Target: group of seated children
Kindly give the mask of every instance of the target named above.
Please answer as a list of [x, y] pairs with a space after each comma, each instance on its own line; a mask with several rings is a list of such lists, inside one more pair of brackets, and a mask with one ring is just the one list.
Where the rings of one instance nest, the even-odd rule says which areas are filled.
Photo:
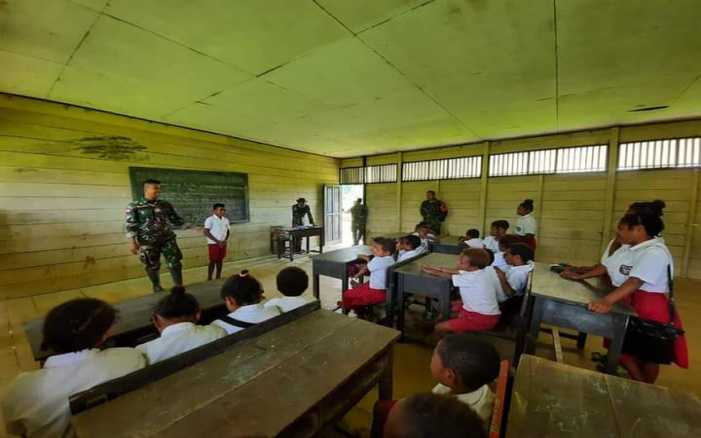
[[390, 438], [425, 437], [485, 437], [490, 425], [494, 406], [495, 394], [491, 387], [499, 375], [500, 357], [493, 345], [473, 338], [465, 334], [455, 334], [444, 337], [434, 349], [430, 367], [433, 378], [438, 382], [430, 394], [415, 395], [399, 401], [380, 401], [375, 404], [372, 429], [372, 436]]
[[158, 338], [132, 348], [114, 348], [100, 349], [110, 336], [117, 317], [116, 309], [104, 301], [91, 298], [74, 299], [52, 309], [44, 320], [42, 349], [53, 352], [41, 369], [19, 374], [9, 386], [2, 403], [3, 414], [7, 431], [11, 434], [29, 437], [54, 437], [71, 436], [69, 396], [131, 373], [148, 365], [162, 361], [304, 305], [309, 301], [301, 295], [308, 287], [308, 277], [305, 271], [296, 267], [289, 267], [280, 271], [277, 277], [278, 290], [285, 296], [263, 303], [263, 289], [259, 281], [245, 271], [228, 279], [222, 287], [221, 295], [230, 314], [206, 326], [196, 325], [202, 313], [197, 299], [180, 287], [176, 287], [156, 305], [153, 314], [153, 324], [160, 334]]

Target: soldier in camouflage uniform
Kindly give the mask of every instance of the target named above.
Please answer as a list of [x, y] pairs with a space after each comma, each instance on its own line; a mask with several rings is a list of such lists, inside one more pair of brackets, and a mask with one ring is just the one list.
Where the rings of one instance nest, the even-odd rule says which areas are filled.
[[356, 247], [362, 238], [363, 242], [365, 239], [366, 227], [368, 211], [367, 207], [362, 203], [362, 199], [358, 198], [350, 211], [352, 219], [351, 226], [352, 224], [352, 232], [354, 244]]
[[421, 203], [421, 213], [424, 222], [428, 224], [434, 233], [439, 237], [441, 230], [441, 226], [446, 217], [446, 211], [444, 203], [436, 198], [434, 191], [431, 190], [426, 192], [426, 200]]
[[182, 254], [176, 242], [176, 236], [171, 226], [180, 227], [186, 223], [175, 211], [170, 203], [158, 199], [160, 192], [160, 182], [155, 180], [146, 180], [144, 184], [144, 197], [128, 205], [126, 211], [126, 226], [127, 238], [131, 239], [130, 249], [133, 254], [138, 254], [147, 274], [153, 285], [154, 292], [162, 291], [159, 274], [161, 253], [165, 258], [175, 285], [182, 285]]
[[[292, 206], [292, 226], [295, 227], [304, 226], [304, 219], [305, 215], [308, 216], [309, 221], [310, 225], [314, 225], [314, 220], [309, 205], [306, 204], [306, 199], [302, 198], [297, 199], [297, 203]], [[302, 245], [301, 239], [296, 241], [295, 242], [295, 252], [301, 252], [301, 243]]]

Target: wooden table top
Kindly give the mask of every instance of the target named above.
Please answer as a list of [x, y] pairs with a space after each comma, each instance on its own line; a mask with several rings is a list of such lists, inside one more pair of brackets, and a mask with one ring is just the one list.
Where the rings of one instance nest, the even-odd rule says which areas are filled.
[[518, 367], [511, 402], [507, 428], [507, 438], [583, 437], [674, 438], [701, 436], [701, 402], [696, 395], [681, 391], [674, 391], [661, 386], [651, 385], [575, 367], [528, 355], [522, 355]]
[[[550, 270], [550, 264], [544, 263], [535, 263], [531, 287], [532, 294], [587, 307], [590, 302], [605, 295], [605, 291], [597, 289], [585, 281], [574, 281], [563, 278]], [[629, 306], [622, 303], [617, 303], [612, 309], [613, 312], [625, 314], [635, 315], [635, 311]]]
[[356, 260], [361, 255], [371, 255], [372, 253], [369, 247], [365, 245], [356, 246], [335, 250], [312, 256], [312, 260], [315, 261], [331, 262], [346, 263]]
[[222, 353], [73, 417], [72, 422], [79, 437], [159, 437], [228, 436], [275, 436], [317, 404], [359, 370], [392, 345], [399, 335], [396, 330], [322, 310], [318, 310], [258, 337], [244, 340]]
[[396, 268], [394, 272], [405, 274], [439, 278], [434, 275], [422, 271], [422, 267], [427, 265], [448, 268], [455, 268], [458, 263], [458, 256], [453, 254], [435, 253], [429, 253], [419, 259]]
[[[114, 306], [118, 312], [117, 320], [113, 332], [113, 337], [117, 337], [121, 334], [130, 332], [141, 328], [150, 326], [153, 310], [158, 301], [164, 297], [166, 293], [152, 293], [144, 296], [124, 301]], [[199, 283], [187, 286], [187, 291], [196, 297], [202, 309], [206, 310], [224, 304], [220, 296], [220, 291], [225, 279]], [[26, 322], [24, 328], [34, 356], [38, 360], [47, 358], [50, 352], [41, 350], [43, 319], [38, 319]]]

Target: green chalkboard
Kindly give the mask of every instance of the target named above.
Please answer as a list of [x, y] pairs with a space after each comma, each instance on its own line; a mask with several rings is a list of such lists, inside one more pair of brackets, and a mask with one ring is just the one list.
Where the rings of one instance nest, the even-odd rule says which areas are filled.
[[249, 222], [248, 181], [248, 175], [243, 173], [198, 171], [141, 167], [129, 167], [133, 200], [140, 199], [143, 195], [143, 180], [154, 179], [161, 181], [161, 199], [168, 201], [173, 205], [177, 213], [183, 217], [187, 223], [195, 225], [202, 225], [205, 219], [212, 214], [212, 204], [217, 203], [223, 203], [226, 207], [226, 215], [232, 223]]

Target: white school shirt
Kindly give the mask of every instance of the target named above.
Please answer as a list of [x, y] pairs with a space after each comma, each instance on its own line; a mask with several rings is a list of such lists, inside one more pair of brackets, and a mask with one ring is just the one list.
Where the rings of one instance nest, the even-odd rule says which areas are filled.
[[494, 236], [488, 235], [482, 242], [485, 248], [490, 250], [496, 254], [499, 250], [499, 242]]
[[[230, 229], [230, 223], [228, 218], [224, 217], [220, 218], [213, 214], [205, 220], [204, 228], [208, 229], [213, 236], [218, 240], [225, 241], [228, 233]], [[207, 237], [207, 244], [216, 244], [217, 242]]]
[[528, 214], [523, 216], [519, 216], [516, 222], [516, 227], [515, 234], [520, 236], [524, 236], [528, 234], [533, 234], [535, 237], [537, 226], [536, 220], [531, 213]]
[[276, 310], [280, 313], [285, 313], [307, 304], [313, 300], [300, 296], [286, 296], [284, 297], [274, 298], [269, 300], [265, 302], [264, 307], [269, 308]]
[[630, 245], [623, 245], [610, 255], [609, 252], [614, 240], [611, 240], [601, 258], [601, 264], [605, 267], [610, 278], [613, 286], [618, 287], [622, 285], [628, 278], [632, 268], [633, 254], [630, 250]]
[[454, 286], [459, 288], [463, 304], [463, 308], [467, 311], [474, 312], [484, 315], [498, 315], [501, 313], [498, 306], [497, 295], [498, 290], [489, 272], [483, 269], [474, 271], [459, 271], [459, 274], [453, 275], [452, 280]]
[[477, 238], [472, 238], [470, 239], [469, 239], [464, 242], [469, 248], [473, 248], [484, 249], [485, 245], [481, 239]]
[[401, 250], [398, 257], [397, 262], [401, 262], [417, 256], [422, 254], [426, 251], [421, 246], [413, 250]]
[[144, 353], [150, 365], [188, 351], [216, 340], [223, 337], [227, 334], [225, 330], [218, 326], [210, 325], [206, 326], [196, 325], [190, 322], [184, 322], [171, 325], [163, 329], [159, 338], [150, 341], [137, 346], [136, 349]]
[[[267, 308], [261, 303], [243, 306], [228, 314], [228, 316], [237, 320], [248, 323], [257, 324], [279, 315], [280, 315], [280, 310], [274, 307]], [[211, 324], [223, 328], [228, 334], [232, 334], [244, 330], [244, 328], [231, 325], [221, 320], [216, 320]]]
[[387, 271], [395, 262], [392, 256], [385, 256], [381, 257], [375, 256], [367, 265], [367, 267], [370, 272], [370, 278], [369, 283], [371, 289], [386, 290], [386, 285]]
[[654, 238], [629, 248], [633, 257], [633, 266], [628, 276], [637, 278], [643, 281], [643, 285], [639, 289], [647, 292], [664, 293], [669, 293], [669, 282], [668, 265], [671, 269], [671, 274], [673, 277], [673, 259], [669, 250], [662, 239]]
[[[455, 397], [461, 402], [469, 406], [484, 422], [486, 428], [488, 428], [491, 420], [495, 396], [487, 384], [472, 392], [461, 394], [455, 394]], [[432, 390], [433, 394], [449, 395], [453, 394], [451, 388], [440, 383], [438, 383]]]
[[132, 348], [114, 348], [106, 350], [88, 349], [77, 352], [51, 356], [46, 361], [42, 369], [20, 373], [10, 385], [3, 400], [3, 413], [8, 433], [33, 438], [75, 437], [75, 434], [70, 424], [71, 415], [69, 405], [70, 396], [110, 380], [118, 378], [145, 367], [146, 359], [140, 352]]
[[494, 267], [498, 268], [502, 271], [506, 273], [510, 268], [511, 267], [506, 261], [504, 257], [504, 251], [494, 252], [494, 260], [491, 266]]
[[489, 266], [483, 269], [488, 275], [488, 279], [493, 285], [496, 291], [496, 295], [498, 303], [502, 303], [509, 299], [509, 297], [503, 290], [500, 279], [495, 270], [493, 266]]
[[516, 296], [524, 295], [528, 284], [528, 276], [534, 267], [534, 263], [530, 260], [527, 264], [518, 266], [511, 266], [506, 275], [506, 280], [514, 291]]

